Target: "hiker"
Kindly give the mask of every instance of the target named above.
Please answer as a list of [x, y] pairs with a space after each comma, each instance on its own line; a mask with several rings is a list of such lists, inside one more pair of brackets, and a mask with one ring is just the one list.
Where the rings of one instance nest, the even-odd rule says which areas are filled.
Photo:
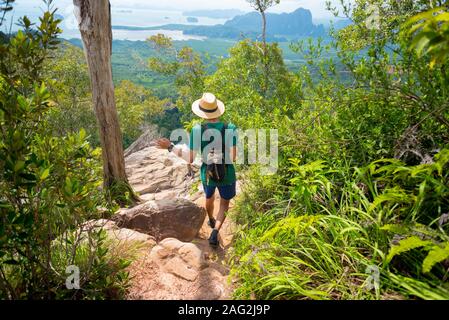
[[[230, 200], [234, 198], [236, 194], [236, 177], [234, 163], [236, 159], [236, 146], [237, 142], [236, 127], [232, 124], [226, 124], [219, 119], [225, 113], [225, 105], [211, 93], [205, 93], [202, 98], [196, 101], [192, 105], [192, 110], [194, 114], [205, 120], [203, 124], [195, 126], [190, 133], [189, 146], [189, 151], [185, 152], [178, 146], [176, 146], [167, 139], [159, 139], [155, 144], [162, 149], [166, 149], [184, 159], [191, 164], [194, 160], [198, 151], [202, 155], [201, 178], [206, 198], [206, 209], [209, 220], [208, 225], [213, 229], [209, 238], [209, 244], [214, 247], [219, 247], [218, 234], [225, 220], [227, 212], [229, 208]], [[216, 220], [213, 215], [214, 207], [214, 196], [217, 188], [221, 197], [219, 210]]]

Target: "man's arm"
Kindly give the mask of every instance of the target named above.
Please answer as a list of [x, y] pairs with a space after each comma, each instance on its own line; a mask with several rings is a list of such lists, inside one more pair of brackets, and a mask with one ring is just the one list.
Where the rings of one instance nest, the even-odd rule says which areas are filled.
[[[172, 150], [173, 153], [177, 156], [183, 159], [190, 164], [193, 163], [196, 155], [194, 151], [191, 150], [187, 151], [183, 151], [183, 149], [182, 148], [178, 146], [174, 146]], [[169, 139], [163, 138], [162, 139], [158, 139], [156, 142], [156, 147], [160, 149], [164, 149], [169, 150], [172, 144]]]
[[230, 150], [231, 154], [231, 158], [234, 164], [236, 162], [237, 152], [237, 148], [238, 147], [234, 146], [233, 147], [232, 146]]

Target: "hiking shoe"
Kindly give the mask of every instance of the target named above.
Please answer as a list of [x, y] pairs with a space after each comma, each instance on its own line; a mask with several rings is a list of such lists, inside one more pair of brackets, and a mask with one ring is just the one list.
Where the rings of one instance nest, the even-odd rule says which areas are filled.
[[209, 240], [209, 244], [213, 247], [217, 247], [219, 246], [218, 235], [218, 230], [214, 229], [211, 234]]
[[214, 218], [210, 218], [212, 219], [209, 219], [208, 224], [213, 230], [215, 228], [216, 220]]

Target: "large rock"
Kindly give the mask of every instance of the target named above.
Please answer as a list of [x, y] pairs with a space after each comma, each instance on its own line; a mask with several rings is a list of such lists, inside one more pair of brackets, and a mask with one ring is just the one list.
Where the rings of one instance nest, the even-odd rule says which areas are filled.
[[121, 228], [112, 220], [101, 219], [99, 220], [91, 220], [84, 223], [81, 230], [87, 235], [87, 233], [101, 229], [105, 230], [107, 235], [109, 239], [118, 243], [139, 243], [148, 247], [153, 247], [156, 243], [155, 239], [150, 235], [142, 233], [129, 229], [125, 228]]
[[141, 136], [126, 149], [124, 153], [125, 157], [126, 157], [132, 154], [148, 147], [156, 145], [154, 143], [155, 139], [159, 138], [160, 136], [157, 126], [150, 126]]
[[162, 241], [156, 246], [152, 250], [150, 254], [150, 259], [160, 267], [163, 271], [174, 275], [188, 281], [195, 281], [197, 278], [201, 270], [207, 267], [207, 264], [200, 249], [192, 243], [184, 243], [176, 239], [168, 238]]
[[207, 300], [224, 299], [228, 297], [230, 292], [227, 280], [227, 272], [222, 273], [216, 269], [215, 262], [205, 260], [205, 253], [201, 248], [200, 244], [187, 243], [171, 238], [166, 238], [148, 252], [146, 257], [132, 264], [130, 268], [130, 272], [132, 279], [132, 284], [128, 296], [129, 299], [188, 300]]
[[166, 150], [162, 150], [155, 147], [148, 147], [131, 154], [125, 158], [127, 175], [130, 183], [135, 191], [141, 195], [142, 199], [147, 200], [154, 200], [184, 198], [188, 198], [192, 188], [192, 185], [198, 172], [198, 168], [187, 163], [187, 162]]
[[124, 209], [119, 212], [113, 217], [119, 227], [131, 229], [140, 232], [151, 235], [158, 241], [167, 238], [176, 238], [187, 243], [194, 239], [201, 227], [206, 216], [205, 210], [189, 200], [183, 199], [175, 199], [173, 200], [168, 200], [150, 201], [130, 209]]

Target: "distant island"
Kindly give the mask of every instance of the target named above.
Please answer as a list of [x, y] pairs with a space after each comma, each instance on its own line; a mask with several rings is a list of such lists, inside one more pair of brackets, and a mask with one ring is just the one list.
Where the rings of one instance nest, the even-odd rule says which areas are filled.
[[[150, 27], [118, 26], [113, 26], [113, 29], [132, 30], [160, 30], [181, 31], [186, 35], [200, 36], [215, 39], [225, 39], [238, 40], [244, 38], [259, 39], [261, 34], [261, 17], [257, 12], [253, 12], [237, 16], [223, 24], [219, 24], [210, 26], [198, 25], [176, 24], [168, 24], [160, 26]], [[305, 37], [326, 37], [328, 33], [328, 28], [321, 24], [317, 25], [313, 23], [311, 10], [299, 8], [293, 12], [280, 14], [270, 13], [267, 14], [267, 40], [271, 42], [275, 41], [280, 42], [294, 40]], [[334, 28], [340, 29], [350, 24], [350, 20], [340, 20], [335, 22]]]
[[[274, 35], [305, 36], [322, 36], [325, 32], [324, 26], [320, 25], [316, 25], [313, 23], [311, 10], [299, 8], [291, 13], [283, 13], [279, 14], [271, 13], [267, 13], [267, 33]], [[259, 13], [255, 12], [251, 12], [242, 16], [238, 16], [225, 23], [225, 27], [232, 27], [248, 31], [260, 31], [261, 27], [261, 18]]]
[[187, 22], [192, 23], [197, 23], [200, 21], [195, 17], [187, 17]]
[[[293, 12], [280, 14], [270, 13], [267, 14], [267, 38], [279, 41], [278, 39], [308, 37], [319, 37], [327, 35], [326, 30], [323, 25], [315, 25], [312, 20], [312, 14], [310, 10], [299, 8]], [[199, 26], [184, 31], [185, 34], [192, 35], [221, 38], [229, 38], [234, 39], [243, 37], [242, 35], [252, 38], [256, 35], [260, 35], [261, 31], [261, 18], [259, 13], [255, 12], [251, 12], [244, 15], [237, 16], [227, 22], [223, 25], [207, 26]]]
[[199, 10], [183, 12], [184, 17], [185, 16], [200, 17], [205, 17], [215, 19], [231, 19], [239, 15], [242, 15], [246, 13], [242, 11], [237, 9], [224, 9], [222, 10]]

